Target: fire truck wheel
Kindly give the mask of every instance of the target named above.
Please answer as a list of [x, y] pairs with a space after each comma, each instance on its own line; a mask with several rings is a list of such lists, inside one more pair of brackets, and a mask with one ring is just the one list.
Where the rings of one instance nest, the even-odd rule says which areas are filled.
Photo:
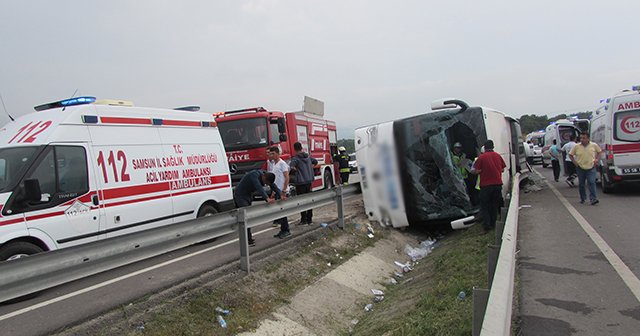
[[42, 252], [44, 250], [38, 246], [31, 243], [19, 241], [17, 242], [12, 242], [7, 244], [0, 249], [0, 260], [5, 261], [13, 260]]
[[333, 187], [333, 181], [330, 170], [325, 170], [324, 177], [324, 181], [325, 189], [329, 189]]
[[218, 213], [217, 209], [214, 206], [206, 204], [202, 206], [201, 207], [198, 212], [197, 217], [197, 218], [210, 216], [214, 215]]

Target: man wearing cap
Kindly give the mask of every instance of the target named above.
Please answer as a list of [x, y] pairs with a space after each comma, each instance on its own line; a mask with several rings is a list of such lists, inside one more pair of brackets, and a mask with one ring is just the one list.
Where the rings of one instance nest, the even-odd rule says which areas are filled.
[[346, 152], [346, 148], [343, 146], [338, 147], [339, 154], [334, 156], [334, 161], [337, 161], [339, 165], [339, 171], [342, 184], [348, 184], [348, 181], [351, 170], [349, 166], [349, 157]]
[[484, 145], [485, 152], [481, 153], [474, 165], [474, 171], [480, 175], [480, 209], [483, 220], [483, 226], [485, 233], [494, 228], [497, 217], [498, 210], [502, 201], [502, 173], [506, 167], [505, 162], [499, 154], [494, 152], [494, 142], [488, 139]]

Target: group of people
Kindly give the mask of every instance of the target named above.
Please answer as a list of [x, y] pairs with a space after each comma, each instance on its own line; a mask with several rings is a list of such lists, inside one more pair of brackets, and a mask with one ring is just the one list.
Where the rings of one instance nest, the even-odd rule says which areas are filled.
[[[461, 175], [465, 181], [470, 200], [474, 204], [475, 189], [480, 189], [479, 196], [480, 214], [483, 219], [483, 226], [485, 233], [494, 228], [499, 210], [503, 206], [502, 191], [502, 174], [507, 165], [499, 154], [494, 152], [494, 144], [492, 140], [488, 140], [484, 145], [479, 155], [469, 168], [466, 164], [466, 158], [459, 143], [454, 144], [454, 148], [452, 153], [453, 163], [460, 169]], [[561, 152], [565, 152], [566, 168], [568, 177], [566, 181], [571, 187], [575, 186], [574, 181], [577, 176], [579, 187], [580, 203], [584, 205], [587, 201], [586, 189], [589, 189], [589, 201], [592, 206], [599, 203], [596, 192], [595, 180], [596, 176], [596, 168], [603, 150], [595, 143], [590, 141], [589, 133], [584, 132], [580, 134], [579, 141], [575, 141], [576, 137], [572, 136], [570, 141], [559, 149], [554, 139], [554, 145], [550, 148], [555, 181], [559, 182], [560, 161], [562, 157]], [[471, 183], [472, 180], [470, 174], [478, 176], [474, 188]]]
[[[318, 162], [303, 150], [301, 143], [297, 142], [293, 144], [295, 153], [288, 164], [281, 158], [280, 148], [276, 146], [268, 147], [267, 154], [269, 159], [267, 171], [261, 170], [254, 170], [244, 175], [234, 190], [234, 200], [237, 208], [250, 206], [255, 192], [267, 203], [273, 203], [279, 199], [286, 200], [290, 183], [294, 186], [297, 194], [304, 194], [311, 191], [311, 185], [314, 179], [313, 168]], [[287, 218], [283, 217], [274, 221], [274, 225], [280, 226], [280, 230], [274, 237], [283, 239], [291, 235]], [[312, 224], [312, 210], [302, 211], [300, 224]], [[249, 227], [247, 230], [249, 246], [255, 246], [255, 241]], [[264, 186], [270, 186], [270, 195], [265, 191]]]
[[596, 168], [603, 150], [595, 143], [590, 141], [589, 133], [585, 132], [580, 134], [579, 141], [576, 141], [575, 135], [571, 136], [569, 141], [559, 149], [555, 140], [550, 148], [554, 178], [555, 182], [559, 182], [560, 170], [560, 160], [562, 160], [562, 152], [565, 156], [565, 164], [567, 177], [566, 182], [569, 186], [574, 187], [575, 185], [574, 181], [577, 176], [579, 187], [580, 203], [585, 204], [587, 200], [586, 188], [589, 190], [589, 201], [592, 206], [599, 203], [596, 192], [596, 187], [595, 183], [596, 175]]

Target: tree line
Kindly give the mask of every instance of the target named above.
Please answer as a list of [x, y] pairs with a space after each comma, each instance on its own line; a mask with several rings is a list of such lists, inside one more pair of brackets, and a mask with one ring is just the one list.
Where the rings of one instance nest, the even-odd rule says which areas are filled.
[[587, 111], [583, 112], [580, 112], [569, 115], [565, 114], [560, 114], [550, 118], [546, 115], [541, 116], [532, 114], [530, 115], [524, 115], [518, 119], [523, 135], [536, 131], [545, 129], [550, 123], [562, 119], [567, 119], [570, 117], [576, 116], [579, 119], [588, 119], [591, 117], [592, 111]]

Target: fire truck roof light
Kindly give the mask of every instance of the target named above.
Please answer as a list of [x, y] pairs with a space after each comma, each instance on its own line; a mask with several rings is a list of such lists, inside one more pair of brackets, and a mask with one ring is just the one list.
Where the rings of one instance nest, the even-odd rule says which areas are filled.
[[263, 107], [254, 107], [252, 108], [248, 108], [236, 110], [234, 110], [223, 112], [226, 113], [231, 113], [248, 112], [252, 112], [250, 111], [257, 112], [266, 112], [267, 110]]
[[97, 99], [95, 97], [87, 96], [77, 97], [54, 102], [40, 105], [33, 108], [37, 111], [41, 111], [56, 108], [72, 106], [78, 105], [82, 105], [94, 103]]

